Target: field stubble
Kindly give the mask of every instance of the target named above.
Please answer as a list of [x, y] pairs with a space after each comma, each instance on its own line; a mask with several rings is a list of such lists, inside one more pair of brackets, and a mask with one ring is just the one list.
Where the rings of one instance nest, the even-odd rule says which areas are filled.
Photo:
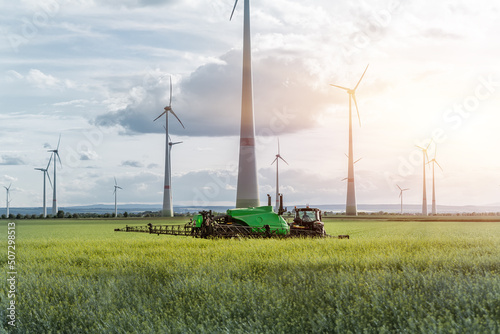
[[[114, 227], [146, 223], [145, 221], [70, 221], [18, 222], [18, 255], [19, 267], [18, 322], [15, 331], [5, 322], [6, 290], [1, 287], [3, 328], [13, 333], [59, 332], [64, 333], [247, 333], [251, 332], [266, 333], [382, 333], [477, 332], [500, 333], [500, 223], [486, 222], [400, 222], [378, 221], [337, 221], [327, 223], [327, 232], [334, 234], [351, 234], [350, 240], [316, 239], [210, 240], [131, 233], [113, 232]], [[6, 267], [6, 260], [2, 258], [2, 268]]]

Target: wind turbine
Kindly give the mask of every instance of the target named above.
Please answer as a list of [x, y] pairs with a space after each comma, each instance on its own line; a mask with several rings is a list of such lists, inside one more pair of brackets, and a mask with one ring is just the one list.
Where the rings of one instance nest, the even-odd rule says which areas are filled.
[[33, 169], [38, 170], [43, 172], [43, 215], [44, 219], [47, 215], [46, 202], [46, 177], [48, 177], [50, 185], [51, 183], [51, 187], [52, 185], [49, 174], [48, 173], [48, 169], [50, 165], [52, 157], [52, 154], [47, 165], [45, 169], [43, 168], [35, 168]]
[[426, 148], [421, 147], [416, 145], [416, 147], [417, 147], [422, 150], [423, 154], [423, 192], [422, 211], [422, 215], [427, 215], [427, 207], [426, 188], [426, 175], [425, 171], [426, 161], [426, 156], [428, 161], [428, 156], [427, 151], [429, 147], [432, 142], [432, 138]]
[[[257, 176], [257, 169], [255, 149], [255, 132], [253, 102], [253, 91], [251, 61], [250, 15], [250, 9], [249, 0], [244, 0], [244, 18], [243, 41], [243, 55], [242, 88], [241, 118], [240, 137], [239, 163], [237, 189], [236, 202], [236, 207], [240, 208], [260, 206]], [[230, 20], [232, 19], [238, 0], [236, 0], [231, 15]]]
[[[179, 144], [183, 142], [182, 141], [178, 142], [175, 142], [169, 141], [168, 146], [169, 163], [168, 166], [168, 182], [170, 186], [169, 205], [170, 205], [168, 209], [169, 209], [173, 217], [173, 202], [171, 186], [172, 185], [171, 176], [171, 153], [173, 145]], [[169, 138], [170, 141], [170, 135], [168, 138]]]
[[6, 215], [8, 219], [10, 214], [9, 211], [9, 206], [10, 202], [9, 197], [11, 185], [10, 183], [9, 187], [5, 187], [4, 185], [4, 187], [6, 190]]
[[117, 184], [116, 178], [114, 177], [115, 184], [114, 187], [115, 206], [115, 219], [117, 216], [117, 189], [124, 189], [120, 187]]
[[165, 114], [166, 123], [164, 127], [166, 132], [166, 140], [165, 163], [164, 188], [162, 215], [169, 217], [173, 217], [173, 208], [171, 199], [172, 197], [171, 191], [170, 174], [170, 153], [169, 144], [168, 118], [169, 112], [176, 118], [184, 129], [185, 129], [184, 125], [175, 113], [172, 108], [172, 86], [171, 75], [170, 78], [170, 92], [169, 105], [164, 107], [164, 111], [156, 118], [153, 120], [155, 121]]
[[54, 173], [53, 180], [54, 178], [53, 187], [53, 196], [52, 215], [56, 216], [57, 212], [57, 208], [56, 187], [56, 161], [58, 158], [61, 166], [62, 168], [62, 163], [58, 151], [60, 143], [61, 136], [60, 134], [57, 146], [58, 147], [54, 150], [48, 150], [48, 152], [52, 152], [52, 153], [54, 164], [53, 169], [54, 167]]
[[402, 189], [398, 184], [397, 187], [398, 187], [400, 191], [400, 195], [399, 196], [401, 199], [401, 212], [399, 213], [403, 214], [403, 192], [409, 190], [409, 188]]
[[355, 87], [351, 89], [341, 86], [330, 84], [333, 86], [341, 89], [346, 90], [349, 96], [349, 142], [348, 165], [348, 183], [347, 190], [346, 211], [346, 215], [357, 215], [357, 211], [355, 191], [354, 176], [353, 146], [352, 135], [352, 99], [356, 107], [356, 109], [360, 126], [361, 126], [361, 122], [355, 94], [358, 87], [367, 70], [369, 65], [368, 64], [361, 77]]
[[435, 187], [435, 172], [434, 174], [435, 165], [437, 164], [439, 168], [443, 171], [442, 167], [439, 164], [436, 159], [437, 152], [437, 148], [436, 147], [434, 158], [427, 163], [433, 163], [432, 168], [432, 187], [433, 185], [432, 194], [432, 215], [436, 215], [437, 211], [436, 206]]
[[288, 163], [281, 157], [280, 152], [279, 137], [278, 140], [278, 153], [275, 158], [271, 164], [271, 165], [275, 163], [276, 161], [276, 202], [275, 211], [278, 212], [280, 206], [279, 203], [280, 203], [279, 196], [279, 161], [280, 159], [288, 165]]

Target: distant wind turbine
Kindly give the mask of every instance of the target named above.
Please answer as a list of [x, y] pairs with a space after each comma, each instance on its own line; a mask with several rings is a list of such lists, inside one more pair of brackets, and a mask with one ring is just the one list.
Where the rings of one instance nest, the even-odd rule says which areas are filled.
[[166, 123], [164, 127], [166, 132], [166, 140], [165, 163], [164, 188], [162, 215], [169, 217], [173, 217], [173, 206], [171, 200], [172, 196], [171, 192], [170, 173], [170, 151], [168, 119], [169, 113], [170, 113], [176, 118], [183, 128], [185, 128], [183, 124], [179, 118], [175, 113], [172, 108], [172, 86], [171, 75], [170, 78], [170, 90], [169, 105], [164, 107], [164, 111], [156, 118], [153, 120], [155, 121], [165, 114]]
[[426, 162], [426, 157], [428, 161], [428, 156], [427, 151], [429, 147], [432, 142], [432, 138], [426, 148], [421, 147], [416, 145], [416, 147], [417, 147], [422, 150], [423, 154], [423, 191], [422, 210], [422, 215], [427, 215], [427, 207], [426, 188], [426, 178], [425, 167], [427, 163]]
[[[243, 54], [242, 89], [241, 115], [240, 142], [238, 176], [236, 202], [236, 207], [240, 208], [260, 206], [257, 173], [257, 169], [255, 149], [255, 132], [253, 102], [253, 88], [252, 79], [251, 56], [250, 16], [250, 9], [249, 0], [244, 0]], [[231, 15], [230, 20], [232, 19], [238, 0], [236, 0]]]
[[59, 155], [59, 151], [58, 151], [60, 143], [61, 138], [61, 134], [58, 141], [57, 148], [53, 150], [48, 150], [48, 152], [52, 152], [54, 173], [53, 180], [54, 180], [53, 185], [53, 196], [52, 215], [56, 216], [57, 212], [57, 206], [56, 189], [57, 191], [56, 182], [56, 160], [58, 159], [60, 163], [61, 168], [62, 167], [62, 163]]
[[399, 213], [403, 214], [403, 192], [409, 190], [409, 188], [402, 189], [398, 184], [397, 187], [398, 187], [400, 191], [400, 195], [399, 196], [401, 199], [401, 212]]
[[433, 185], [432, 194], [432, 215], [436, 215], [437, 213], [436, 203], [435, 188], [435, 173], [434, 168], [435, 170], [435, 165], [437, 164], [439, 168], [443, 171], [442, 167], [439, 164], [436, 159], [437, 152], [437, 148], [436, 147], [434, 158], [427, 163], [432, 163], [432, 187]]
[[43, 172], [43, 215], [44, 219], [47, 215], [46, 200], [46, 177], [48, 177], [50, 185], [51, 185], [52, 188], [52, 185], [48, 171], [48, 169], [50, 165], [52, 157], [52, 154], [46, 167], [47, 168], [35, 168], [35, 170], [38, 170]]
[[349, 147], [348, 160], [349, 158], [348, 167], [348, 185], [347, 190], [346, 211], [346, 215], [357, 215], [357, 209], [355, 192], [354, 173], [353, 149], [352, 130], [352, 105], [351, 101], [353, 100], [356, 107], [356, 109], [360, 126], [361, 126], [361, 122], [355, 94], [357, 89], [367, 70], [369, 65], [368, 64], [361, 77], [355, 87], [351, 89], [341, 86], [330, 84], [333, 86], [341, 89], [346, 90], [349, 96]]
[[4, 187], [6, 190], [6, 215], [8, 219], [10, 214], [9, 212], [9, 208], [10, 200], [9, 200], [11, 184], [10, 183], [9, 187], [5, 187], [4, 185]]
[[124, 189], [120, 187], [117, 184], [116, 178], [114, 178], [115, 183], [114, 188], [115, 207], [115, 217], [117, 217], [117, 189]]
[[173, 194], [171, 184], [172, 186], [171, 173], [171, 155], [172, 147], [175, 145], [182, 143], [182, 141], [178, 142], [174, 142], [170, 141], [170, 137], [169, 135], [168, 152], [169, 159], [168, 168], [168, 183], [170, 186], [170, 195], [169, 202], [170, 207], [168, 208], [172, 214], [173, 216]]
[[275, 211], [278, 212], [280, 206], [279, 203], [280, 202], [279, 197], [279, 161], [280, 159], [288, 165], [288, 163], [281, 157], [280, 152], [279, 137], [278, 139], [278, 153], [277, 153], [275, 158], [271, 164], [271, 165], [275, 163], [276, 161], [276, 202]]

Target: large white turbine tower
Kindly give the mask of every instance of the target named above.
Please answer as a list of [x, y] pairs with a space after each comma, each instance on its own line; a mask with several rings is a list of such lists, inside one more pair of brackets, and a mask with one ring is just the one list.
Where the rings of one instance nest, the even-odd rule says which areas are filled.
[[10, 183], [9, 187], [5, 187], [4, 185], [4, 187], [6, 190], [6, 215], [8, 219], [10, 214], [9, 211], [9, 206], [10, 202], [9, 197], [11, 185]]
[[422, 150], [423, 154], [423, 191], [422, 210], [422, 215], [428, 216], [427, 215], [427, 206], [426, 187], [426, 175], [425, 168], [427, 163], [426, 161], [426, 157], [428, 161], [428, 156], [427, 151], [429, 147], [432, 142], [432, 139], [427, 146], [426, 148], [421, 147], [416, 145], [416, 147], [417, 147]]
[[280, 154], [280, 150], [279, 139], [278, 140], [278, 153], [277, 153], [275, 158], [271, 164], [271, 165], [275, 163], [276, 161], [276, 199], [275, 212], [278, 212], [279, 210], [280, 204], [279, 206], [280, 201], [279, 196], [279, 161], [280, 159], [288, 165], [288, 163], [282, 158]]
[[[236, 203], [236, 207], [240, 208], [260, 206], [257, 175], [257, 169], [255, 149], [255, 132], [253, 102], [253, 91], [251, 61], [250, 15], [250, 9], [249, 0], [244, 0], [243, 58], [242, 85], [241, 120], [240, 137], [240, 141], [239, 162], [237, 188]], [[232, 19], [238, 0], [236, 0], [231, 15], [230, 20]]]
[[349, 96], [349, 141], [348, 164], [348, 178], [346, 206], [346, 215], [357, 215], [357, 209], [355, 192], [354, 173], [353, 149], [352, 130], [352, 99], [355, 104], [359, 122], [361, 127], [361, 123], [355, 94], [357, 89], [367, 70], [369, 65], [368, 64], [361, 77], [355, 87], [351, 89], [342, 86], [334, 85], [330, 85], [345, 90], [346, 90]]
[[62, 168], [62, 163], [58, 151], [60, 143], [61, 136], [60, 134], [57, 146], [58, 147], [54, 150], [48, 150], [48, 152], [52, 152], [54, 154], [52, 155], [54, 164], [53, 166], [54, 170], [54, 174], [53, 179], [54, 180], [53, 185], [53, 200], [52, 211], [52, 215], [56, 216], [58, 209], [57, 204], [56, 191], [57, 187], [56, 186], [56, 160], [59, 159], [59, 161]]
[[117, 189], [123, 189], [117, 185], [117, 182], [115, 177], [114, 179], [115, 183], [114, 188], [114, 193], [115, 205], [114, 210], [115, 208], [115, 219], [117, 216]]
[[439, 164], [436, 159], [437, 152], [437, 148], [436, 147], [434, 158], [427, 163], [433, 163], [432, 168], [432, 188], [433, 186], [432, 193], [432, 215], [436, 215], [437, 213], [436, 203], [435, 186], [435, 165], [437, 164], [439, 168], [443, 171], [442, 167]]
[[400, 195], [399, 196], [401, 199], [401, 209], [400, 213], [403, 214], [403, 192], [409, 190], [409, 188], [402, 189], [398, 184], [397, 187], [398, 187], [400, 191]]
[[162, 215], [168, 217], [173, 217], [173, 210], [171, 188], [170, 164], [169, 143], [169, 135], [168, 118], [169, 112], [177, 119], [183, 128], [185, 128], [183, 124], [178, 117], [174, 112], [171, 105], [172, 103], [172, 82], [170, 76], [170, 92], [169, 105], [165, 107], [163, 112], [153, 121], [155, 121], [161, 117], [161, 116], [165, 115], [166, 125], [165, 123], [166, 139], [165, 164], [164, 187], [163, 206], [162, 211]]
[[50, 165], [52, 157], [52, 154], [46, 167], [47, 168], [35, 168], [35, 170], [38, 170], [43, 172], [43, 215], [44, 219], [47, 215], [46, 200], [46, 179], [48, 176], [49, 182], [50, 183], [52, 187], [52, 185], [48, 171], [48, 169]]

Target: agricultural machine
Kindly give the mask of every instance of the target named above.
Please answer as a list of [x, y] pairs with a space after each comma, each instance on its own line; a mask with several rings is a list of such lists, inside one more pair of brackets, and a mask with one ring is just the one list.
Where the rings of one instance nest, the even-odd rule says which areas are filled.
[[316, 208], [295, 208], [293, 222], [289, 224], [283, 217], [283, 213], [287, 212], [287, 208], [283, 208], [283, 198], [280, 194], [280, 204], [278, 213], [273, 212], [270, 196], [268, 194], [268, 205], [258, 207], [229, 209], [223, 215], [215, 215], [210, 211], [201, 211], [184, 225], [154, 225], [150, 223], [144, 226], [128, 226], [114, 231], [131, 232], [140, 232], [144, 233], [189, 236], [200, 238], [233, 238], [237, 237], [252, 238], [279, 237], [322, 237], [349, 238], [348, 235], [331, 236], [325, 233], [324, 224], [321, 220], [321, 211]]

